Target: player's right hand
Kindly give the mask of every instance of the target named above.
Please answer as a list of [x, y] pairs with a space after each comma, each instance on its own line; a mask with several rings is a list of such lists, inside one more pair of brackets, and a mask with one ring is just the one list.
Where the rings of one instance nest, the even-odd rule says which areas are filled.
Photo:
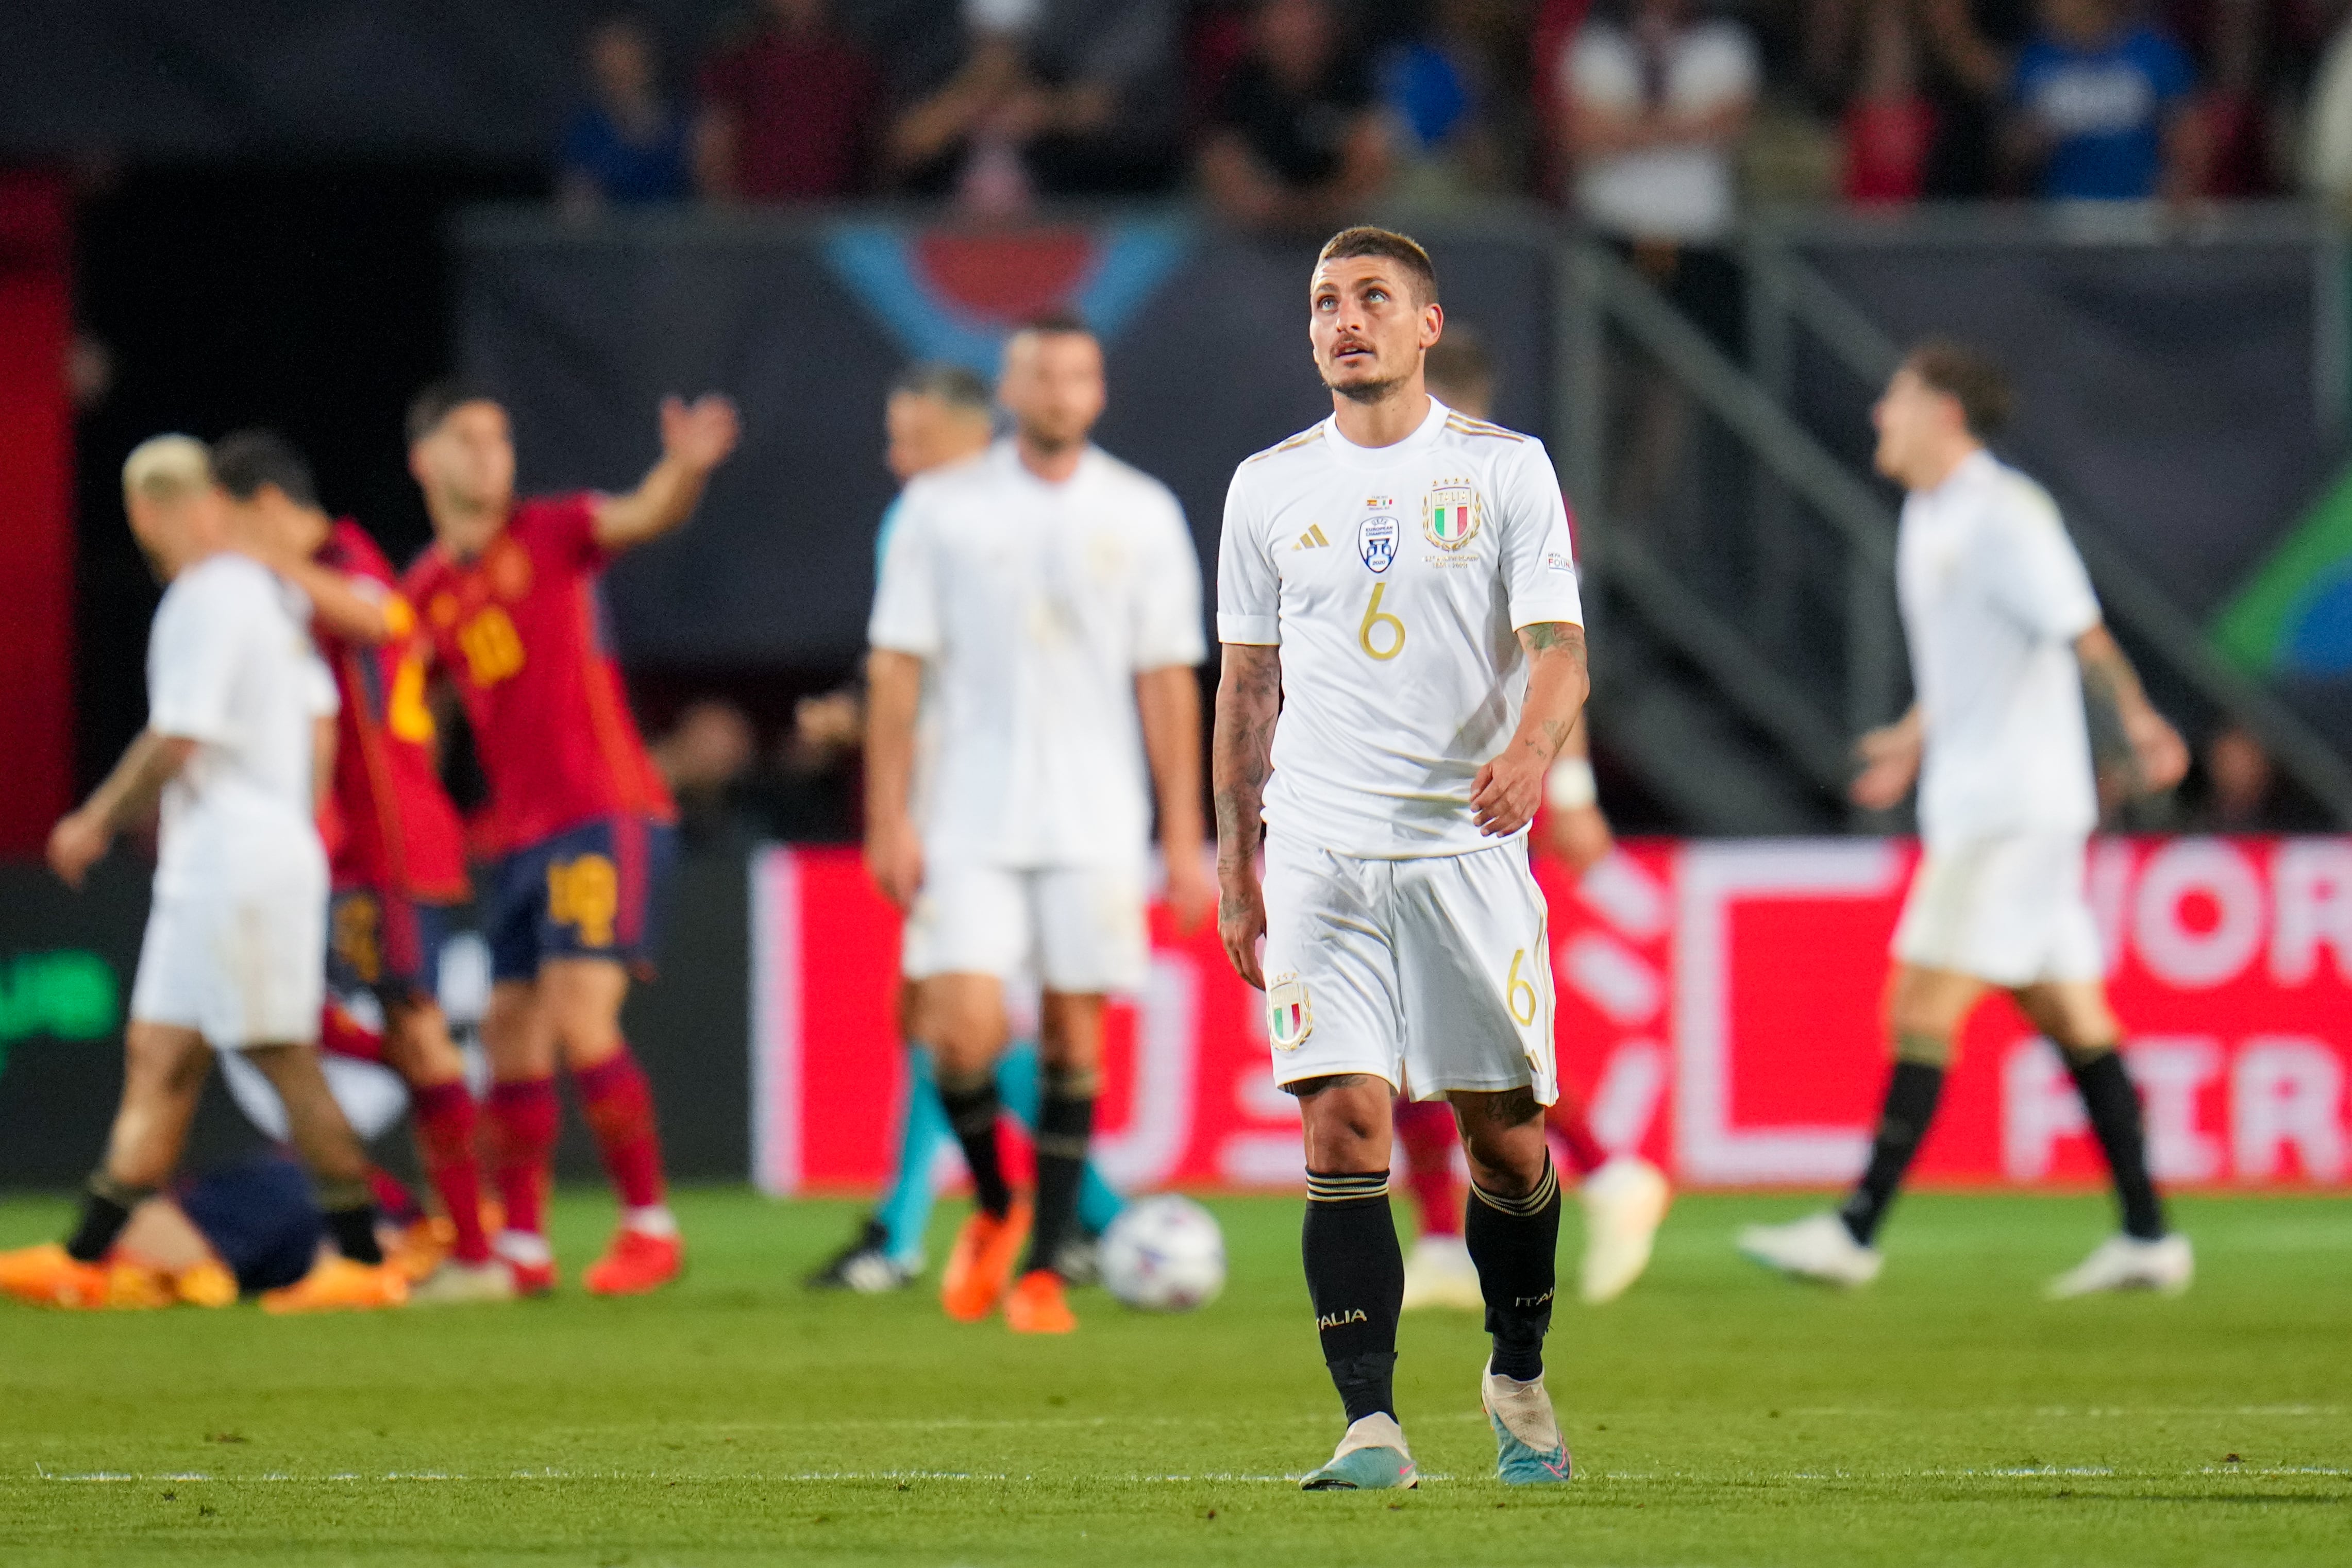
[[902, 911], [909, 910], [919, 893], [923, 879], [923, 851], [920, 838], [910, 822], [881, 823], [869, 830], [865, 847], [865, 861], [870, 875], [883, 895]]
[[1221, 870], [1219, 879], [1218, 931], [1226, 954], [1238, 977], [1255, 989], [1265, 989], [1259, 956], [1259, 945], [1266, 931], [1266, 916], [1261, 883], [1253, 867], [1229, 873]]
[[77, 810], [61, 819], [54, 827], [48, 841], [47, 854], [49, 866], [68, 886], [79, 891], [89, 869], [106, 854], [112, 836], [104, 824], [85, 811]]
[[1914, 784], [1920, 760], [1920, 746], [1916, 729], [1904, 723], [1874, 729], [1864, 735], [1854, 749], [1864, 767], [1850, 787], [1850, 798], [1855, 805], [1870, 810], [1889, 810], [1900, 804]]

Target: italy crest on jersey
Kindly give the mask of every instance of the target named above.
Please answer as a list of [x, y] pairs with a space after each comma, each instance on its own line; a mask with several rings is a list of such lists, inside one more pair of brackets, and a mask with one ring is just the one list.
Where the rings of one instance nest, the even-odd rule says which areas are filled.
[[1276, 1051], [1296, 1051], [1312, 1032], [1313, 1021], [1307, 989], [1304, 982], [1293, 977], [1280, 979], [1267, 991], [1267, 1013], [1269, 1039]]
[[1460, 549], [1475, 537], [1480, 526], [1478, 499], [1475, 487], [1466, 483], [1448, 482], [1433, 486], [1424, 501], [1423, 532], [1432, 544], [1447, 550]]
[[1395, 559], [1401, 530], [1398, 518], [1388, 515], [1375, 515], [1363, 518], [1359, 530], [1359, 551], [1364, 565], [1375, 574], [1384, 573]]

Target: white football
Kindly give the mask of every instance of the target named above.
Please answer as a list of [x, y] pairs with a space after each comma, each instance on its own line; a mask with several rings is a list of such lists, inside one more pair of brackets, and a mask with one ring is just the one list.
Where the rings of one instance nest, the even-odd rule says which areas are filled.
[[1100, 1239], [1099, 1255], [1102, 1281], [1112, 1295], [1131, 1308], [1159, 1312], [1185, 1312], [1205, 1305], [1218, 1295], [1225, 1281], [1225, 1257], [1221, 1229], [1213, 1216], [1202, 1206], [1179, 1195], [1160, 1195], [1135, 1201], [1121, 1211]]

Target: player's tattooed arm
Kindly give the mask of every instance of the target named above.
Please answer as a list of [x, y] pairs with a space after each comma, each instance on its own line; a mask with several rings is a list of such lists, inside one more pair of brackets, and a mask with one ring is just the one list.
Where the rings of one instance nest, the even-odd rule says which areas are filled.
[[660, 537], [683, 524], [698, 504], [712, 471], [732, 453], [740, 435], [740, 418], [732, 402], [713, 392], [689, 403], [677, 397], [665, 398], [659, 412], [663, 456], [646, 474], [635, 492], [603, 497], [596, 502], [593, 526], [596, 545], [607, 551], [622, 550]]
[[53, 830], [47, 847], [48, 862], [62, 881], [78, 889], [90, 866], [104, 856], [115, 834], [152, 811], [165, 785], [184, 768], [195, 749], [196, 741], [143, 730], [133, 740], [114, 768], [83, 805], [59, 821]]
[[1223, 646], [1221, 677], [1216, 697], [1212, 760], [1212, 787], [1218, 837], [1219, 932], [1230, 961], [1244, 982], [1264, 988], [1255, 946], [1266, 923], [1255, 860], [1263, 832], [1263, 792], [1272, 771], [1271, 750], [1280, 704], [1279, 649], [1270, 645], [1227, 643]]
[[1589, 687], [1583, 628], [1572, 622], [1538, 622], [1519, 629], [1517, 636], [1529, 659], [1528, 685], [1519, 726], [1501, 753], [1486, 762], [1474, 780], [1470, 801], [1475, 824], [1487, 836], [1508, 837], [1525, 829], [1540, 803], [1549, 769], [1575, 729]]
[[2134, 796], [2159, 792], [2178, 783], [2188, 768], [2189, 754], [2178, 732], [2152, 706], [2132, 664], [2103, 623], [2083, 633], [2074, 643], [2093, 718], [2092, 733], [2104, 742], [2100, 760], [2119, 769]]

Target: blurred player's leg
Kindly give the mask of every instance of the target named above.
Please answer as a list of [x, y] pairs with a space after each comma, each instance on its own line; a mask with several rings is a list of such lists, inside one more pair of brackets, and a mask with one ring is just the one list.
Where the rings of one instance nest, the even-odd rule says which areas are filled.
[[1482, 1406], [1497, 1437], [1499, 1479], [1517, 1484], [1565, 1481], [1570, 1464], [1544, 1383], [1542, 1353], [1556, 1291], [1556, 1255], [1561, 1199], [1546, 1138], [1542, 1109], [1530, 1090], [1452, 1095], [1472, 1170], [1472, 1200], [1465, 1229], [1484, 1291], [1492, 1351], [1482, 1378]]
[[1003, 1172], [996, 1125], [1001, 1103], [993, 1069], [1007, 1035], [1002, 984], [993, 975], [962, 972], [936, 975], [922, 982], [924, 1016], [932, 1021], [940, 1097], [971, 1176], [977, 1208], [959, 1234], [941, 1278], [941, 1302], [950, 1318], [971, 1322], [986, 1317], [1003, 1298], [1029, 1227], [1029, 1205], [1017, 1202]]
[[364, 1309], [401, 1304], [408, 1295], [405, 1277], [385, 1263], [376, 1232], [377, 1214], [365, 1150], [331, 1092], [314, 1047], [290, 1044], [247, 1048], [241, 1054], [269, 1081], [285, 1108], [290, 1140], [313, 1179], [327, 1231], [341, 1256], [323, 1261], [299, 1282], [263, 1296], [264, 1310], [275, 1312]]
[[1589, 1304], [1602, 1304], [1622, 1294], [1645, 1271], [1653, 1253], [1655, 1236], [1671, 1201], [1671, 1186], [1662, 1170], [1633, 1153], [1610, 1157], [1592, 1131], [1582, 1099], [1563, 1084], [1558, 1101], [1546, 1110], [1547, 1127], [1559, 1141], [1576, 1180], [1585, 1224], [1585, 1246], [1580, 1271], [1580, 1296]]
[[1444, 1103], [1399, 1100], [1394, 1115], [1396, 1141], [1403, 1155], [1405, 1183], [1419, 1215], [1419, 1234], [1406, 1260], [1402, 1311], [1434, 1306], [1477, 1312], [1484, 1304], [1475, 1268], [1463, 1237], [1464, 1193], [1453, 1164], [1458, 1137], [1452, 1111]]
[[89, 1181], [74, 1230], [64, 1245], [47, 1244], [0, 1254], [0, 1292], [35, 1304], [91, 1308], [108, 1304], [108, 1279], [103, 1261], [129, 1223], [133, 1211], [163, 1185], [176, 1166], [213, 1058], [198, 1030], [134, 1019], [125, 1031], [125, 1082], [104, 1159]]
[[494, 1258], [483, 1224], [478, 1109], [465, 1076], [465, 1065], [436, 1002], [415, 998], [390, 1008], [386, 1058], [409, 1083], [420, 1161], [440, 1203], [450, 1237], [447, 1258], [425, 1278], [415, 1281], [415, 1301], [435, 1303], [504, 1300], [516, 1293], [512, 1271]]
[[544, 1294], [555, 1284], [554, 1259], [547, 1239], [545, 1215], [553, 1152], [560, 1126], [560, 1109], [553, 1075], [555, 1048], [552, 1029], [539, 1004], [536, 981], [502, 977], [495, 983], [481, 1025], [482, 1041], [491, 1061], [493, 1082], [483, 1109], [491, 1176], [504, 1211], [504, 1227], [493, 1244], [494, 1251], [512, 1270], [517, 1290], [525, 1295]]
[[[1073, 1227], [1066, 1231], [1053, 1256], [1051, 1266], [1070, 1284], [1091, 1283], [1096, 1276], [1094, 1244], [1126, 1204], [1097, 1167], [1089, 1154], [1081, 1166]], [[996, 1077], [1000, 1100], [1005, 1111], [1034, 1137], [1045, 1108], [1046, 1080], [1039, 1041], [1033, 1040], [1013, 1040], [998, 1060]]]
[[1075, 1237], [1078, 1195], [1087, 1162], [1097, 1092], [1103, 1002], [1101, 994], [1046, 991], [1043, 996], [1040, 1051], [1040, 1093], [1034, 1125], [1036, 1179], [1034, 1230], [1023, 1279], [1006, 1305], [1008, 1324], [1019, 1333], [1068, 1333], [1077, 1325], [1064, 1299], [1060, 1265], [1064, 1246]]
[[2083, 1264], [2051, 1282], [2048, 1294], [2059, 1298], [2126, 1289], [2151, 1289], [2172, 1294], [2187, 1289], [2193, 1277], [2193, 1256], [2187, 1238], [2168, 1230], [2164, 1210], [2147, 1169], [2142, 1103], [2126, 1071], [2118, 1046], [2123, 1033], [2098, 981], [2052, 981], [2020, 988], [2011, 994], [2023, 1012], [2062, 1052], [2111, 1172], [2122, 1225], [2121, 1233], [2101, 1244]]
[[620, 1225], [606, 1255], [587, 1270], [583, 1281], [595, 1294], [629, 1294], [653, 1289], [676, 1278], [682, 1265], [682, 1244], [674, 1217], [668, 1207], [650, 1085], [617, 1025], [628, 986], [628, 972], [615, 960], [555, 956], [541, 967], [540, 994], [621, 1208]]

